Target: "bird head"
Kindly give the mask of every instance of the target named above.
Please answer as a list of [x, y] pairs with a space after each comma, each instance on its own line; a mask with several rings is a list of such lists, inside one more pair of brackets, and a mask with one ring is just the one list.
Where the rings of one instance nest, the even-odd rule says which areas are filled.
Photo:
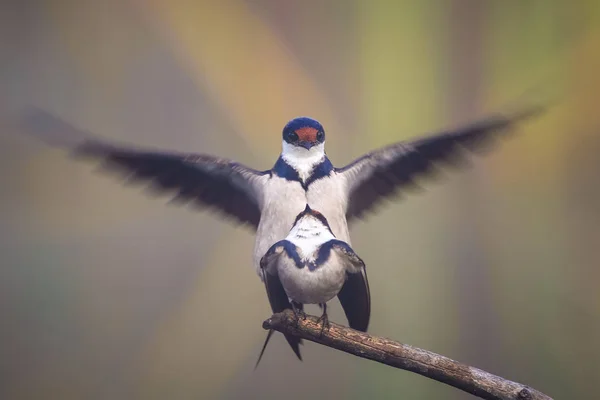
[[313, 209], [307, 204], [306, 205], [305, 210], [298, 214], [296, 218], [292, 227], [299, 225], [303, 222], [310, 222], [311, 225], [317, 225], [321, 226], [325, 228], [331, 232], [331, 229], [327, 219], [323, 214], [318, 211]]
[[320, 147], [322, 152], [325, 139], [325, 133], [321, 124], [317, 121], [308, 117], [299, 117], [293, 119], [287, 123], [283, 130], [283, 142], [284, 146], [290, 146], [307, 151], [311, 151], [311, 149]]

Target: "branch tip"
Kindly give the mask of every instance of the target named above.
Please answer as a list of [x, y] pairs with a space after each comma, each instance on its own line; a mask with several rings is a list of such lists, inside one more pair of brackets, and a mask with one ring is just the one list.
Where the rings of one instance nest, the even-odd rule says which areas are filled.
[[272, 325], [272, 318], [266, 319], [268, 320], [263, 321], [262, 326], [263, 329], [267, 330], [271, 329]]

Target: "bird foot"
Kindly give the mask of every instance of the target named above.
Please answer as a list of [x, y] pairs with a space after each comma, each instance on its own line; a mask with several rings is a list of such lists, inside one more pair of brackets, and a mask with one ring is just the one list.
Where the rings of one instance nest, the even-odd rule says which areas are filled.
[[291, 303], [292, 306], [292, 310], [294, 314], [295, 320], [295, 326], [298, 327], [300, 318], [301, 318], [306, 321], [307, 316], [303, 309], [302, 310], [301, 305], [299, 305], [294, 302]]
[[320, 334], [322, 336], [324, 332], [324, 331], [326, 328], [328, 332], [330, 328], [330, 325], [327, 313], [325, 311], [317, 320], [317, 324], [322, 322], [322, 326]]

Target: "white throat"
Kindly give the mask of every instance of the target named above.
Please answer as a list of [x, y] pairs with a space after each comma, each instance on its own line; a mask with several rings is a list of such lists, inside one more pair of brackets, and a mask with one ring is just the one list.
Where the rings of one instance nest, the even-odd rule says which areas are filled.
[[324, 142], [314, 146], [308, 150], [302, 147], [296, 146], [283, 141], [282, 146], [282, 153], [281, 153], [283, 160], [297, 171], [301, 180], [305, 181], [309, 177], [315, 166], [321, 162], [325, 155], [324, 148]]
[[322, 222], [315, 218], [310, 216], [305, 216], [293, 226], [287, 238], [291, 242], [297, 246], [301, 251], [303, 258], [311, 258], [316, 250], [324, 243], [336, 238]]

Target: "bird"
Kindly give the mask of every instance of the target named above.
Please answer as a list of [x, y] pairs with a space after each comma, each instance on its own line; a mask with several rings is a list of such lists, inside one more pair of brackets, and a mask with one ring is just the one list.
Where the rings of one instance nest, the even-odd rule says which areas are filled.
[[[302, 307], [306, 304], [318, 304], [323, 311], [317, 322], [322, 322], [321, 333], [330, 326], [327, 311], [327, 302], [337, 295], [344, 310], [350, 327], [363, 332], [367, 332], [370, 316], [370, 296], [365, 263], [347, 243], [336, 238], [326, 218], [323, 214], [306, 204], [305, 208], [296, 218], [286, 238], [273, 244], [260, 260], [261, 273], [273, 313], [281, 312], [286, 309], [293, 309], [297, 323], [300, 317], [307, 318]], [[285, 335], [288, 342], [300, 359], [297, 337]], [[255, 367], [259, 364], [273, 331], [269, 331]]]
[[[296, 218], [308, 205], [326, 216], [332, 235], [351, 246], [349, 225], [377, 211], [385, 199], [392, 199], [414, 187], [419, 178], [437, 175], [440, 164], [460, 167], [465, 164], [466, 153], [485, 154], [502, 136], [506, 136], [516, 124], [540, 114], [546, 108], [534, 105], [512, 113], [499, 113], [459, 127], [417, 136], [370, 151], [341, 167], [334, 166], [325, 152], [326, 133], [321, 123], [310, 117], [295, 117], [285, 124], [281, 134], [281, 153], [269, 170], [257, 170], [230, 159], [202, 153], [150, 149], [106, 140], [71, 124], [54, 114], [36, 107], [30, 107], [19, 114], [17, 128], [51, 145], [62, 147], [78, 158], [98, 161], [108, 171], [116, 173], [128, 182], [144, 182], [150, 185], [154, 194], [171, 194], [171, 203], [182, 205], [192, 204], [213, 210], [249, 227], [256, 233], [252, 259], [255, 270], [260, 279], [264, 279], [260, 261], [273, 245], [286, 237]], [[298, 340], [290, 343], [299, 360]]]

